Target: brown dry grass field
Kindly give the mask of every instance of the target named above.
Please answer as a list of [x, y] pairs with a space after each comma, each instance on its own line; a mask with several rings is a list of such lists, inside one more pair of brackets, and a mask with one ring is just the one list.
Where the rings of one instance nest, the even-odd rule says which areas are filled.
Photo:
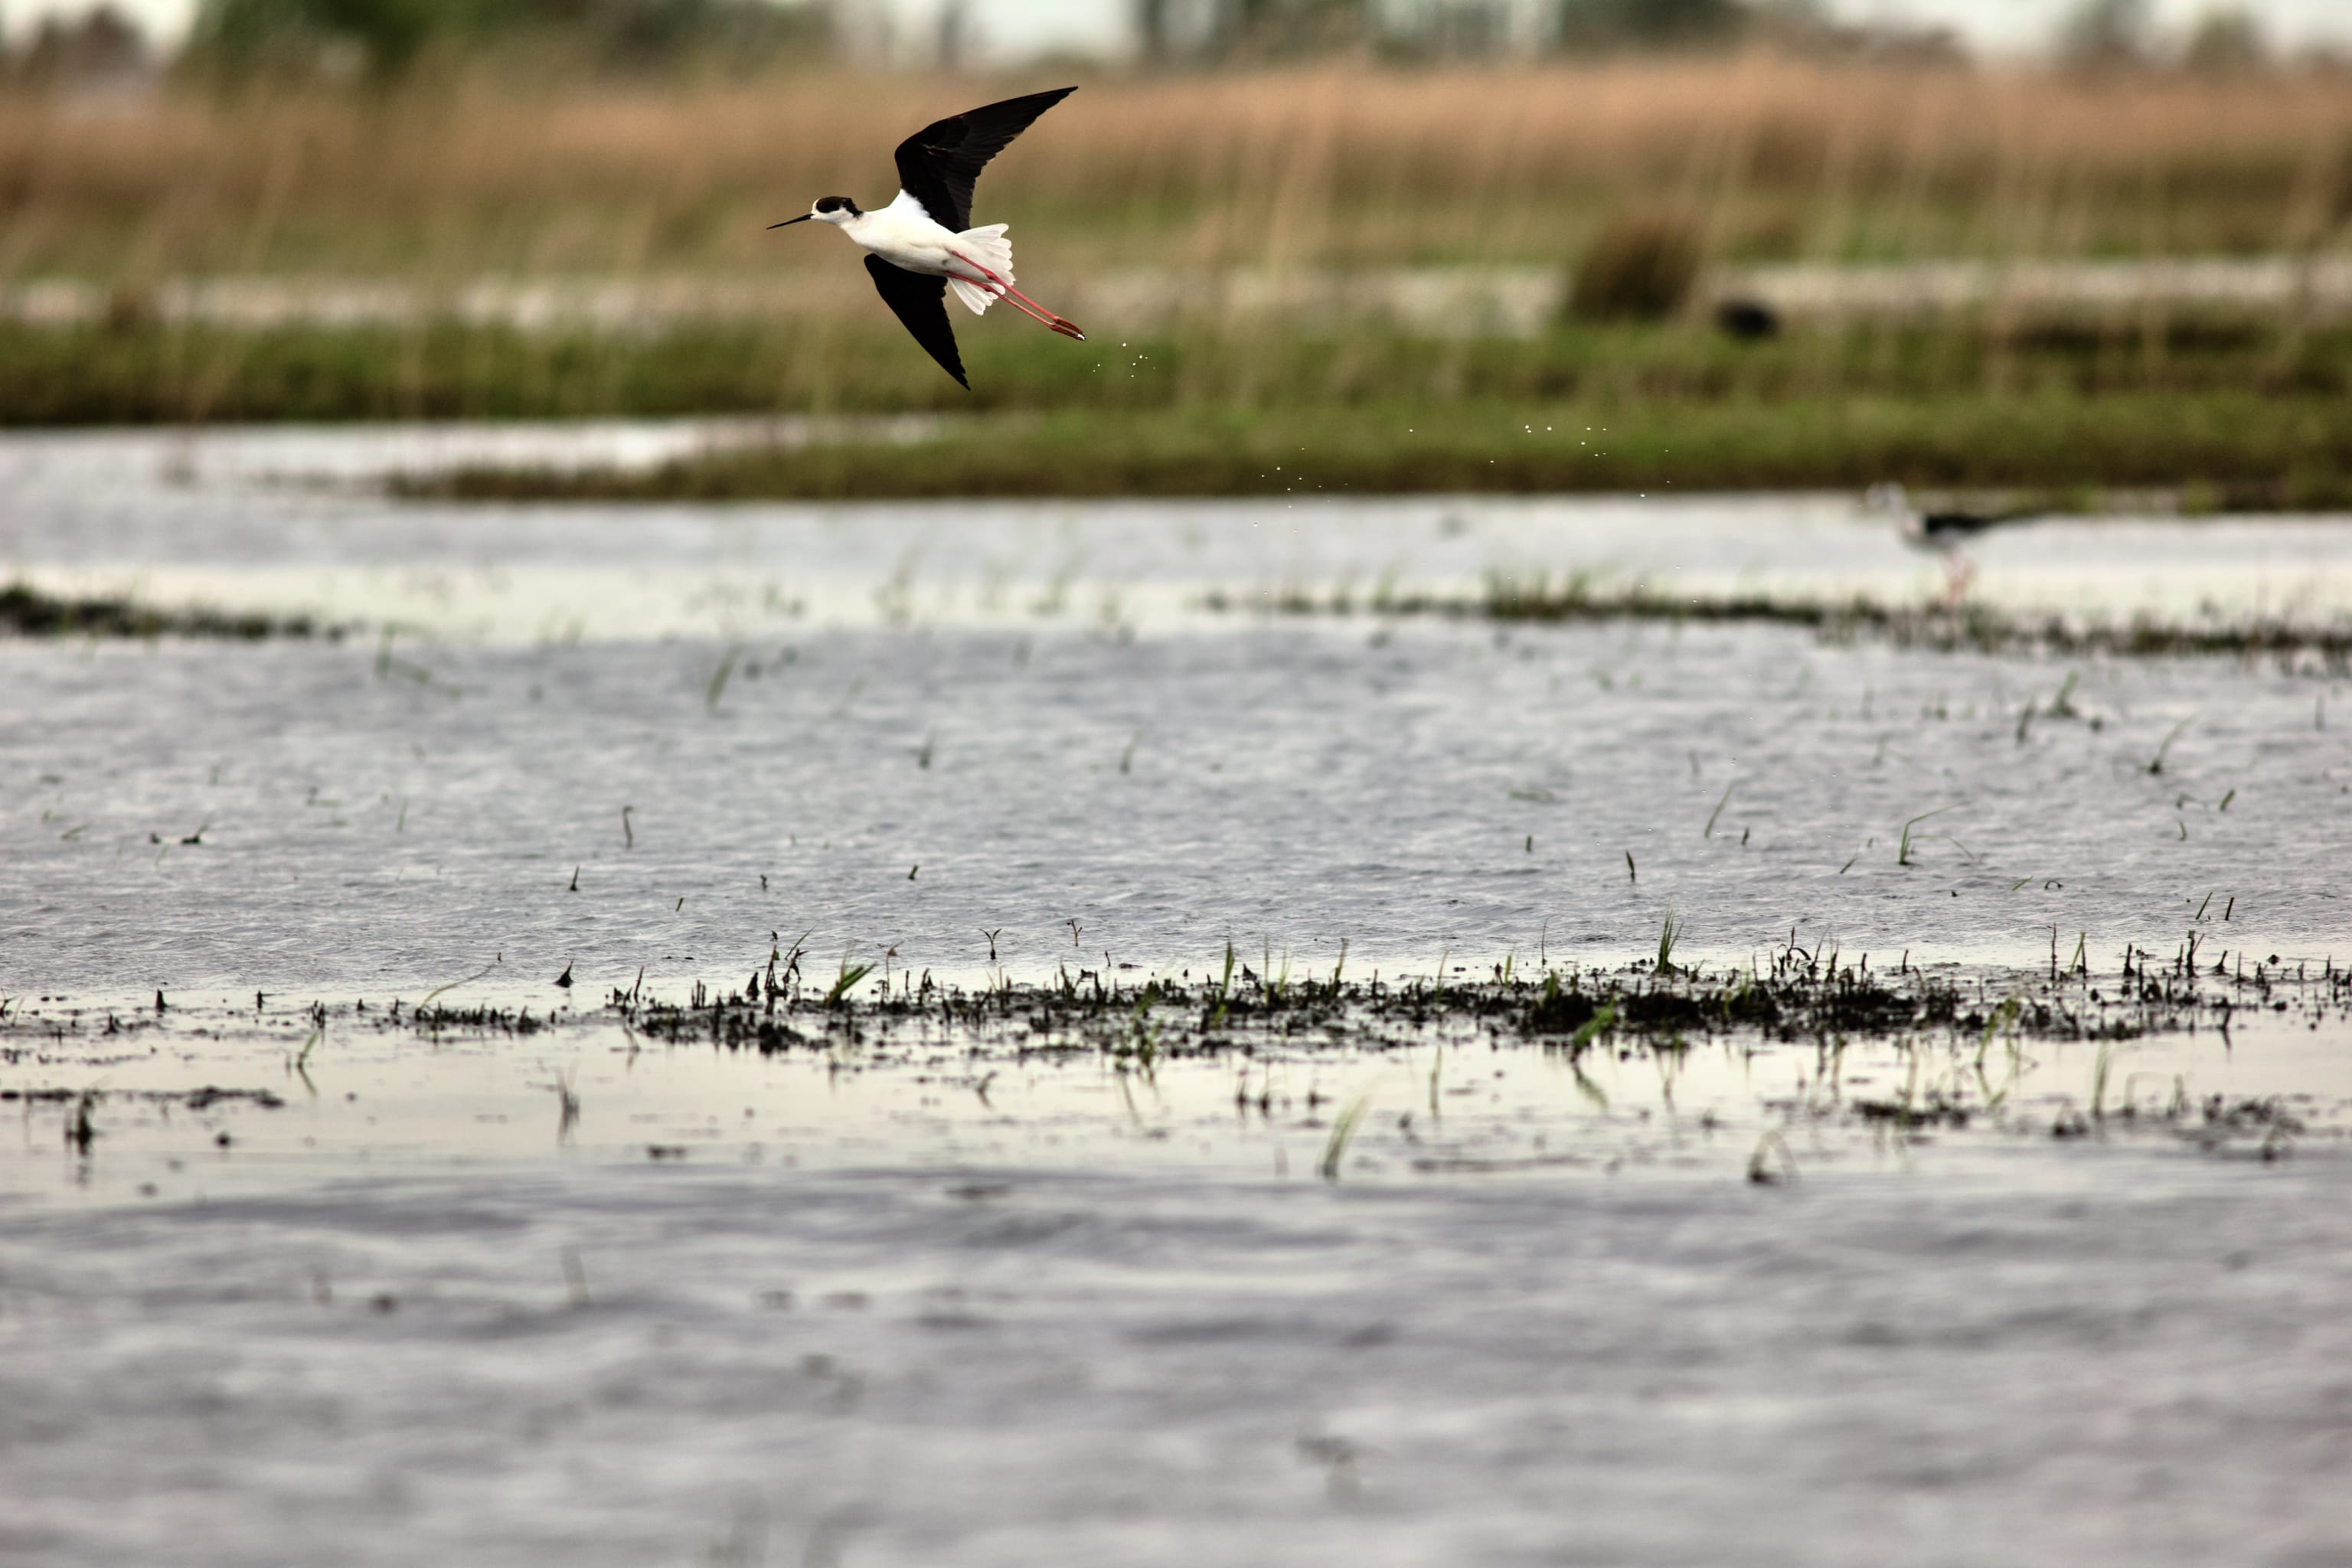
[[[764, 229], [822, 194], [887, 199], [895, 142], [931, 118], [1048, 80], [809, 76], [621, 85], [477, 70], [377, 91], [63, 97], [0, 90], [0, 287], [75, 279], [110, 304], [73, 322], [0, 321], [0, 424], [934, 410], [962, 415], [935, 442], [688, 465], [636, 487], [670, 495], [1117, 494], [1332, 489], [1631, 489], [1810, 485], [2172, 488], [2189, 504], [2336, 506], [2352, 493], [2352, 328], [2305, 302], [2213, 316], [2132, 310], [2052, 323], [1986, 310], [1734, 340], [1696, 311], [1562, 319], [1520, 338], [1317, 330], [1303, 316], [1100, 321], [1085, 346], [996, 319], [961, 324], [969, 395], [907, 343], [835, 237]], [[1685, 256], [1722, 262], [2287, 256], [2315, 259], [2352, 247], [2352, 72], [2308, 67], [2223, 78], [1826, 63], [1761, 55], [1474, 72], [1341, 69], [1090, 79], [991, 170], [977, 216], [1013, 224], [1025, 274], [1044, 287], [1099, 274], [1593, 264], [1629, 233], [1674, 233]], [[169, 280], [255, 275], [398, 281], [423, 298], [487, 276], [805, 281], [811, 309], [693, 324], [185, 321], [156, 307]], [[551, 479], [476, 475], [486, 493], [537, 493]]]
[[[1727, 259], [2221, 254], [2303, 250], [2340, 242], [2352, 213], [2352, 76], [2315, 68], [2213, 79], [2152, 71], [2091, 79], [2026, 70], [1827, 64], [1762, 56], [1474, 72], [1340, 70], [1096, 79], [1007, 154], [982, 189], [982, 212], [1062, 268], [1149, 265], [1186, 268], [1566, 260], [1613, 213], [1664, 207], [1700, 222], [1714, 255]], [[698, 84], [536, 83], [485, 73], [429, 80], [389, 94], [161, 89], [146, 97], [0, 96], [0, 279], [65, 275], [123, 283], [194, 273], [289, 271], [417, 275], [768, 270], [838, 262], [816, 246], [782, 246], [761, 226], [835, 191], [877, 203], [896, 186], [887, 149], [927, 119], [1042, 81], [799, 76]]]

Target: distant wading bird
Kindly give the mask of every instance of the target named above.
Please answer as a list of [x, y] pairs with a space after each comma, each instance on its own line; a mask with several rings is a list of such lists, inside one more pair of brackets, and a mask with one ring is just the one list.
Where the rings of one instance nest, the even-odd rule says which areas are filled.
[[919, 344], [966, 389], [970, 388], [943, 303], [948, 288], [976, 315], [1002, 298], [1060, 334], [1083, 342], [1084, 334], [1075, 324], [1042, 307], [1015, 288], [1006, 224], [968, 227], [975, 180], [989, 162], [1042, 114], [1076, 89], [1066, 88], [1000, 101], [940, 121], [908, 138], [894, 153], [902, 187], [887, 207], [869, 213], [844, 195], [818, 199], [810, 212], [770, 228], [817, 219], [835, 225], [868, 253], [864, 263], [883, 299]]
[[1982, 513], [1954, 510], [1923, 510], [1914, 506], [1903, 484], [1885, 482], [1872, 486], [1863, 498], [1865, 511], [1895, 518], [1899, 535], [1907, 545], [1942, 557], [1947, 572], [1947, 603], [1958, 604], [1975, 576], [1976, 567], [1964, 546], [1996, 527], [2033, 520], [2041, 514], [2028, 510]]

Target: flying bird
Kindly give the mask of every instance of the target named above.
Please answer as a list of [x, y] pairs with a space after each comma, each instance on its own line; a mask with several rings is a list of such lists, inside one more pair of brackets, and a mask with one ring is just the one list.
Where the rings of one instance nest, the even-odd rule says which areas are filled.
[[867, 253], [864, 262], [882, 298], [919, 343], [960, 384], [970, 389], [944, 304], [948, 289], [976, 315], [1001, 299], [1064, 336], [1085, 341], [1076, 325], [1044, 308], [1016, 289], [1005, 224], [969, 227], [975, 180], [992, 157], [1075, 88], [1065, 88], [1000, 101], [941, 120], [908, 137], [894, 153], [902, 187], [889, 205], [877, 211], [865, 211], [850, 197], [831, 195], [815, 201], [810, 212], [769, 227], [778, 228], [814, 219], [836, 226]]

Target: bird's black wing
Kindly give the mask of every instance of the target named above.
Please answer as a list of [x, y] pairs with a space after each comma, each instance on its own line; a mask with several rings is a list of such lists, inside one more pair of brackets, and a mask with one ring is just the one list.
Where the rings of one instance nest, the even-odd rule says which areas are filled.
[[916, 340], [961, 384], [970, 389], [944, 304], [947, 279], [941, 276], [914, 273], [869, 254], [864, 262], [882, 298]]
[[1995, 528], [2036, 518], [2039, 514], [2030, 510], [1986, 513], [1959, 510], [1941, 510], [1925, 512], [1921, 519], [1921, 531], [1931, 539], [1958, 542], [1974, 539]]
[[934, 221], [954, 233], [968, 229], [974, 184], [984, 166], [1043, 113], [1076, 89], [1074, 86], [1003, 100], [940, 121], [910, 136], [896, 149], [895, 158], [903, 189], [919, 200]]

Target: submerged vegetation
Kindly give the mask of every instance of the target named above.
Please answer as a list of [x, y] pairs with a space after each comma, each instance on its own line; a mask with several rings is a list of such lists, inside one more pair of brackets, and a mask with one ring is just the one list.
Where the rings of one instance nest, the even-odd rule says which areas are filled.
[[1496, 574], [1477, 596], [1440, 596], [1384, 591], [1362, 598], [1344, 590], [1323, 597], [1298, 591], [1247, 600], [1213, 593], [1204, 602], [1212, 611], [1256, 610], [1299, 616], [1436, 616], [1540, 624], [1598, 623], [1633, 620], [1777, 624], [1810, 629], [1831, 643], [1872, 640], [1937, 650], [2033, 650], [2061, 655], [2263, 657], [2337, 677], [2352, 670], [2352, 621], [2299, 622], [2279, 617], [2180, 622], [2143, 615], [2120, 622], [2002, 609], [1983, 604], [1889, 604], [1863, 597], [1829, 601], [1760, 593], [1696, 594], [1639, 584], [1610, 584], [1584, 574], [1550, 576]]
[[661, 1001], [634, 986], [608, 997], [607, 1010], [647, 1039], [774, 1052], [937, 1037], [1026, 1054], [1085, 1051], [1121, 1059], [1251, 1051], [1277, 1044], [1385, 1049], [1423, 1044], [1454, 1028], [1572, 1054], [1592, 1049], [1681, 1049], [1706, 1040], [1820, 1047], [1848, 1039], [1943, 1044], [1981, 1053], [1998, 1038], [2114, 1041], [2230, 1024], [2237, 1013], [2297, 1009], [2313, 1020], [2352, 1016], [2352, 973], [2333, 963], [2287, 964], [2180, 944], [2169, 957], [2133, 945], [2107, 974], [2095, 976], [2084, 948], [2041, 972], [1963, 972], [1808, 948], [1793, 941], [1742, 963], [1706, 963], [1673, 957], [1683, 930], [1670, 916], [1654, 959], [1619, 968], [1494, 965], [1486, 978], [1458, 978], [1460, 968], [1389, 979], [1293, 973], [1287, 962], [1210, 974], [1129, 981], [1098, 968], [1062, 969], [1042, 984], [999, 977], [977, 988], [941, 984], [903, 969], [887, 982], [844, 961], [841, 979], [803, 983], [795, 965], [755, 971], [738, 991], [697, 988], [687, 1002]]
[[[889, 972], [845, 954], [835, 975], [802, 976], [802, 949], [776, 950], [734, 991], [695, 985], [684, 999], [664, 1000], [636, 982], [583, 1010], [494, 1003], [330, 1006], [322, 1003], [234, 1012], [69, 1006], [59, 997], [0, 1009], [0, 1060], [16, 1059], [15, 1041], [37, 1042], [49, 1058], [80, 1037], [109, 1046], [183, 1022], [223, 1039], [248, 1033], [284, 1051], [286, 1075], [315, 1095], [308, 1058], [330, 1025], [445, 1042], [466, 1036], [513, 1040], [617, 1029], [630, 1058], [649, 1047], [816, 1056], [841, 1072], [901, 1066], [966, 1084], [985, 1109], [997, 1073], [1017, 1062], [1092, 1063], [1144, 1084], [1176, 1061], [1234, 1063], [1235, 1107], [1245, 1116], [1303, 1112], [1322, 1141], [1321, 1174], [1336, 1181], [1375, 1103], [1371, 1079], [1347, 1099], [1275, 1084], [1281, 1066], [1391, 1060], [1422, 1051], [1433, 1134], [1448, 1075], [1493, 1052], [1536, 1051], [1605, 1117], [1612, 1101], [1588, 1069], [1605, 1060], [1655, 1064], [1665, 1110], [1674, 1110], [1674, 1080], [1691, 1052], [1802, 1053], [1795, 1100], [1764, 1099], [1765, 1132], [1748, 1176], [1768, 1183], [1794, 1175], [1795, 1156], [1769, 1146], [1773, 1126], [1836, 1121], [1912, 1139], [1975, 1123], [2063, 1140], [2133, 1127], [2174, 1134], [2202, 1149], [2281, 1155], [2328, 1102], [2306, 1096], [2255, 1100], [2191, 1093], [2179, 1078], [2117, 1071], [2118, 1053], [2136, 1041], [2208, 1030], [2225, 1047], [2248, 1021], [2315, 1028], [2352, 1024], [2352, 973], [2335, 963], [2209, 950], [2192, 938], [2168, 955], [2133, 945], [2098, 969], [2080, 937], [2063, 963], [2055, 932], [2047, 970], [1928, 968], [1787, 942], [1739, 963], [1695, 962], [1675, 955], [1682, 929], [1670, 920], [1654, 959], [1618, 967], [1494, 964], [1481, 976], [1444, 963], [1434, 974], [1349, 978], [1344, 960], [1325, 977], [1266, 959], [1262, 971], [1226, 954], [1223, 968], [1130, 981], [1108, 967], [1060, 968], [1044, 983], [1017, 982], [1000, 970], [976, 986], [935, 984], [928, 972]], [[60, 1115], [67, 1142], [86, 1159], [103, 1134], [89, 1090], [58, 1086], [0, 1091]], [[286, 1103], [278, 1090], [207, 1089], [168, 1096], [195, 1108], [239, 1101], [267, 1110]], [[583, 1117], [576, 1077], [558, 1073], [559, 1141], [571, 1137]], [[2095, 1049], [2083, 1071], [2053, 1080], [2054, 1048], [2074, 1042]], [[1426, 1169], [1456, 1169], [1448, 1155], [1431, 1153]], [[685, 1158], [685, 1149], [656, 1144], [654, 1158]]]
[[[1978, 1121], [2065, 1140], [2126, 1127], [2168, 1132], [2202, 1150], [2283, 1156], [2307, 1125], [2284, 1100], [2192, 1097], [2179, 1079], [2144, 1107], [2131, 1089], [2110, 1100], [2113, 1052], [2129, 1041], [2207, 1028], [2228, 1039], [2242, 1014], [2339, 1026], [2352, 1020], [2352, 970], [2246, 957], [2183, 942], [2169, 957], [2127, 945], [2116, 970], [2095, 976], [2083, 941], [2062, 966], [2055, 939], [2047, 973], [1916, 968], [1904, 953], [1893, 968], [1795, 942], [1738, 964], [1675, 960], [1682, 926], [1668, 915], [1654, 959], [1617, 969], [1547, 966], [1528, 974], [1508, 958], [1478, 979], [1444, 964], [1432, 975], [1347, 980], [1344, 954], [1328, 980], [1293, 973], [1287, 959], [1236, 973], [1230, 943], [1219, 973], [1127, 983], [1107, 968], [1061, 969], [1049, 984], [1017, 984], [1003, 973], [978, 989], [934, 984], [928, 973], [877, 980], [862, 1000], [852, 992], [873, 970], [843, 963], [842, 978], [803, 986], [796, 961], [778, 974], [776, 956], [732, 993], [697, 986], [683, 1005], [615, 989], [604, 1011], [645, 1040], [737, 1051], [824, 1053], [837, 1064], [887, 1065], [898, 1053], [933, 1061], [943, 1046], [972, 1066], [1004, 1059], [1091, 1059], [1149, 1081], [1163, 1061], [1229, 1058], [1269, 1071], [1280, 1061], [1433, 1051], [1427, 1097], [1436, 1117], [1448, 1048], [1533, 1049], [1565, 1070], [1603, 1113], [1609, 1100], [1580, 1064], [1601, 1055], [1657, 1063], [1669, 1111], [1675, 1070], [1694, 1049], [1808, 1051], [1814, 1065], [1802, 1100], [1762, 1108], [1787, 1123], [1842, 1121], [1913, 1139]], [[1307, 1127], [1327, 1128], [1318, 1173], [1335, 1182], [1374, 1103], [1370, 1081], [1320, 1121], [1321, 1094], [1307, 1091]], [[2037, 1081], [2029, 1047], [2073, 1042], [2097, 1047], [2086, 1107]], [[1272, 1114], [1275, 1091], [1243, 1076], [1234, 1092], [1241, 1113]], [[1864, 1069], [1845, 1087], [1850, 1051], [1900, 1064], [1898, 1089]], [[1751, 1162], [1748, 1179], [1763, 1184], [1793, 1176], [1796, 1163], [1783, 1144], [1778, 1163]], [[1425, 1171], [1469, 1168], [1432, 1153], [1413, 1162]], [[985, 1103], [989, 1075], [973, 1080]]]

